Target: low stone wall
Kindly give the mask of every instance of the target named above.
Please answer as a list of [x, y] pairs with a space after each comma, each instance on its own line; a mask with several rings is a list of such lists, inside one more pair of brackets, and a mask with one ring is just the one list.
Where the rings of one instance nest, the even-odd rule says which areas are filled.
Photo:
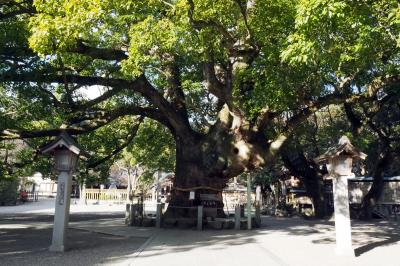
[[[358, 182], [351, 181], [349, 184], [349, 200], [351, 204], [359, 204], [367, 193], [372, 185], [372, 182]], [[379, 202], [384, 203], [400, 203], [400, 182], [396, 181], [389, 182], [384, 182], [383, 192]]]

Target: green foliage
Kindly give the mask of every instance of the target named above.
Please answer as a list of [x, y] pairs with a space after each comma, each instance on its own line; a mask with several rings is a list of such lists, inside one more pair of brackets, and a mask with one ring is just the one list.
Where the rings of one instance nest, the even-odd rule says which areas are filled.
[[147, 119], [141, 126], [133, 144], [127, 150], [131, 157], [131, 161], [132, 165], [139, 164], [143, 166], [147, 169], [148, 174], [152, 175], [157, 170], [168, 172], [174, 171], [175, 163], [175, 142], [170, 132], [164, 127], [157, 123]]
[[10, 205], [15, 204], [17, 199], [18, 193], [18, 180], [16, 179], [0, 179], [0, 206], [6, 205]]
[[289, 36], [287, 48], [282, 53], [282, 59], [296, 66], [300, 64], [315, 65], [326, 68], [338, 76], [347, 75], [363, 69], [379, 68], [384, 67], [381, 63], [383, 56], [399, 55], [395, 52], [398, 46], [399, 26], [399, 10], [397, 1], [336, 1], [315, 0], [311, 1], [299, 1], [297, 6], [296, 25], [296, 31]]
[[277, 181], [277, 176], [267, 168], [264, 168], [252, 174], [252, 181], [253, 185], [260, 185], [264, 187], [273, 184]]
[[[167, 95], [171, 86], [169, 67], [179, 68], [179, 81], [185, 97], [189, 120], [194, 130], [204, 134], [215, 119], [220, 106], [216, 98], [206, 89], [203, 72], [204, 64], [212, 62], [220, 82], [232, 79], [233, 103], [251, 121], [256, 120], [261, 111], [267, 109], [278, 114], [266, 132], [268, 137], [275, 136], [282, 128], [287, 119], [316, 99], [340, 90], [337, 85], [346, 77], [355, 77], [346, 93], [368, 90], [368, 84], [378, 76], [386, 76], [399, 73], [400, 15], [398, 1], [302, 0], [267, 0], [261, 1], [203, 0], [182, 0], [165, 1], [149, 0], [142, 1], [58, 0], [34, 0], [36, 13], [24, 14], [0, 21], [0, 56], [0, 79], [5, 75], [17, 77], [21, 73], [36, 78], [39, 82], [0, 82], [0, 130], [22, 130], [33, 131], [60, 128], [84, 111], [90, 115], [110, 113], [121, 107], [149, 108], [161, 112], [150, 100], [128, 86], [106, 100], [79, 111], [80, 106], [90, 101], [82, 95], [80, 84], [65, 81], [67, 75], [131, 80], [144, 73], [157, 92], [171, 102]], [[124, 157], [131, 165], [142, 164], [147, 170], [147, 178], [156, 170], [173, 171], [175, 164], [174, 138], [167, 128], [156, 122], [145, 119], [132, 143], [120, 154], [115, 155], [90, 173], [82, 164], [78, 177], [94, 184], [100, 179], [104, 180], [108, 174], [107, 170], [114, 160]], [[351, 128], [341, 106], [329, 106], [331, 114], [324, 109], [298, 127], [295, 132], [297, 142], [312, 156], [327, 148], [343, 134], [350, 134]], [[138, 118], [125, 114], [104, 126], [78, 138], [78, 142], [93, 154], [91, 161], [101, 160], [125, 142]], [[35, 159], [36, 148], [49, 141], [49, 137], [32, 140], [14, 155], [15, 162], [24, 163], [23, 170], [15, 168], [10, 172], [6, 164], [0, 164], [0, 175], [28, 175], [39, 168], [47, 173], [51, 172], [49, 159]], [[122, 61], [94, 59], [88, 54], [76, 52], [82, 42], [88, 47], [119, 51], [127, 57]], [[397, 138], [400, 130], [396, 118], [397, 112], [391, 111], [387, 106], [383, 109], [392, 114], [385, 117], [385, 112], [379, 112], [373, 122], [380, 128], [390, 129], [391, 136]], [[353, 141], [362, 148], [377, 147], [377, 133], [365, 130]], [[247, 55], [232, 57], [232, 50], [236, 49], [245, 52], [254, 46], [258, 50], [248, 64], [244, 62]], [[63, 76], [63, 81], [58, 83], [40, 82], [52, 75]], [[19, 5], [1, 6], [1, 12], [11, 12], [20, 5], [26, 5], [21, 1], [15, 1]], [[355, 106], [357, 114], [363, 115], [364, 109], [374, 109], [370, 104]], [[383, 87], [384, 93], [397, 95], [398, 87]], [[91, 123], [88, 119], [76, 124], [83, 127]], [[227, 69], [232, 69], [232, 77], [225, 74]], [[248, 13], [243, 16], [244, 7]], [[102, 90], [110, 90], [105, 85]]]

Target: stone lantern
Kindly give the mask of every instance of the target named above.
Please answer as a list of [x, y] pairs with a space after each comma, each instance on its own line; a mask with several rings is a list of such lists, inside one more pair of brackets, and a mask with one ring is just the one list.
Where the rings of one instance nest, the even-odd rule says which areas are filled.
[[354, 256], [354, 251], [352, 247], [349, 203], [348, 190], [348, 178], [355, 176], [352, 170], [353, 160], [361, 160], [365, 159], [367, 155], [363, 153], [354, 147], [346, 136], [342, 136], [339, 141], [338, 145], [331, 148], [324, 154], [314, 159], [315, 162], [319, 164], [326, 164], [327, 166], [329, 178], [331, 178], [333, 183], [334, 208], [335, 220], [336, 244], [336, 254], [347, 256]]
[[55, 140], [42, 147], [39, 151], [43, 154], [49, 154], [55, 157], [55, 169], [59, 172], [57, 186], [57, 193], [55, 207], [54, 223], [53, 230], [52, 244], [49, 250], [63, 252], [65, 249], [65, 234], [69, 219], [70, 197], [72, 186], [72, 175], [75, 170], [79, 156], [89, 157], [87, 153], [82, 151], [80, 147], [72, 137], [63, 131]]

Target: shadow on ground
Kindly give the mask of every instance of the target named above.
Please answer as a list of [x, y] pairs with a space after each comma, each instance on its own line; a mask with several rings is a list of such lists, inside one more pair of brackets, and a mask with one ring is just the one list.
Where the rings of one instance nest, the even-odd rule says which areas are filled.
[[[76, 226], [67, 232], [70, 251], [63, 253], [54, 253], [47, 251], [51, 241], [52, 228], [51, 230], [52, 216], [46, 215], [28, 215], [18, 216], [0, 216], [0, 260], [3, 265], [92, 265], [118, 263], [133, 259], [139, 254], [138, 250], [149, 238], [139, 234], [140, 228], [133, 228], [130, 235], [128, 226], [117, 235], [101, 232], [92, 228], [83, 229]], [[181, 254], [197, 248], [213, 251], [213, 252], [231, 247], [257, 243], [261, 238], [276, 237], [280, 238], [283, 243], [294, 236], [302, 236], [307, 243], [318, 245], [331, 245], [335, 244], [334, 233], [334, 225], [333, 221], [315, 220], [304, 220], [300, 218], [287, 218], [263, 217], [261, 228], [250, 231], [221, 230], [206, 230], [202, 231], [173, 229], [163, 229], [159, 232], [162, 237], [155, 237], [145, 249], [152, 252], [142, 252], [139, 257], [154, 256], [166, 254]], [[399, 224], [394, 222], [356, 222], [352, 221], [353, 243], [356, 255], [360, 256], [378, 247], [394, 244], [400, 240]], [[77, 222], [94, 221], [94, 219], [107, 219], [103, 221], [98, 221], [99, 228], [107, 226], [107, 220], [121, 219], [121, 215], [94, 215], [80, 214], [71, 216], [71, 220]], [[277, 265], [287, 265], [275, 254], [271, 250], [261, 245], [254, 245], [258, 252], [262, 252], [272, 258]], [[108, 227], [113, 227], [112, 222]]]
[[[357, 257], [378, 247], [393, 245], [400, 241], [400, 226], [397, 221], [375, 220], [366, 222], [364, 221], [352, 220], [352, 242], [355, 249], [355, 253]], [[305, 220], [297, 218], [272, 218], [270, 217], [263, 221], [263, 225], [271, 232], [281, 232], [290, 235], [315, 236], [311, 243], [318, 244], [335, 244], [334, 221], [314, 220]]]
[[[67, 234], [68, 251], [64, 253], [56, 253], [47, 251], [51, 243], [52, 229], [51, 225], [53, 217], [45, 215], [25, 215], [17, 217], [1, 217], [0, 228], [0, 265], [87, 265], [108, 264], [116, 258], [132, 255], [148, 238], [105, 234], [82, 230], [72, 229], [68, 229]], [[101, 215], [96, 217], [95, 215], [73, 215], [71, 220], [76, 221], [84, 221], [91, 218], [104, 217], [110, 218], [110, 215]]]
[[370, 237], [373, 237], [373, 240], [365, 241], [362, 246], [360, 246], [355, 249], [355, 253], [356, 257], [358, 257], [378, 247], [388, 246], [394, 244], [395, 244], [400, 241], [400, 234], [397, 230], [396, 232], [370, 233]]
[[135, 252], [146, 240], [145, 238], [115, 236], [79, 230], [69, 229], [67, 233], [69, 250], [64, 253], [56, 253], [48, 251], [49, 243], [51, 243], [51, 237], [52, 229], [36, 229], [28, 228], [26, 229], [0, 229], [0, 256], [2, 265], [91, 265], [107, 263], [114, 259], [112, 258], [128, 256]]
[[[171, 253], [176, 254], [186, 252], [196, 248], [208, 246], [213, 249], [224, 249], [228, 246], [241, 245], [255, 243], [259, 241], [261, 236], [267, 238], [272, 236], [276, 237], [279, 235], [283, 240], [289, 236], [299, 236], [304, 237], [304, 241], [318, 245], [331, 245], [331, 249], [334, 250], [335, 238], [334, 222], [326, 220], [305, 220], [301, 218], [289, 218], [263, 217], [261, 228], [250, 230], [252, 231], [243, 230], [239, 231], [231, 230], [206, 230], [198, 232], [191, 230], [190, 236], [196, 241], [186, 238], [185, 230], [175, 229], [165, 229], [163, 233], [163, 239], [173, 239], [173, 241], [153, 241], [151, 245], [146, 249], [152, 251], [147, 254], [140, 254], [141, 258], [148, 256], [156, 256]], [[394, 244], [400, 240], [399, 224], [395, 222], [379, 221], [366, 222], [352, 221], [352, 230], [353, 244], [357, 257], [377, 247]], [[268, 254], [272, 256], [275, 254]]]

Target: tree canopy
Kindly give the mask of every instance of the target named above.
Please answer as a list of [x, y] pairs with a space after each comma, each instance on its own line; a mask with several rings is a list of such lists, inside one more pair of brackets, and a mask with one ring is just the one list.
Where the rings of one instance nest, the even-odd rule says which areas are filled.
[[[274, 160], [286, 139], [296, 136], [300, 141], [311, 128], [306, 126], [314, 114], [334, 104], [341, 110], [347, 127], [344, 132], [358, 134], [362, 128], [368, 128], [368, 134], [361, 138], [371, 144], [373, 139], [383, 141], [390, 151], [397, 149], [399, 135], [399, 79], [400, 11], [398, 1], [256, 0], [149, 0], [145, 1], [5, 0], [0, 3], [0, 140], [25, 139], [30, 148], [24, 158], [29, 162], [39, 146], [63, 130], [78, 137], [81, 144], [94, 155], [86, 166], [92, 168], [111, 161], [124, 149], [153, 168], [176, 169], [177, 175], [203, 179], [221, 178], [221, 185], [232, 176], [264, 166]], [[182, 189], [190, 187], [209, 187], [214, 182], [191, 182], [178, 179], [176, 186]], [[333, 135], [319, 130], [317, 136], [327, 142]], [[102, 91], [98, 97], [88, 97], [87, 91]], [[6, 159], [1, 168], [8, 168]]]

